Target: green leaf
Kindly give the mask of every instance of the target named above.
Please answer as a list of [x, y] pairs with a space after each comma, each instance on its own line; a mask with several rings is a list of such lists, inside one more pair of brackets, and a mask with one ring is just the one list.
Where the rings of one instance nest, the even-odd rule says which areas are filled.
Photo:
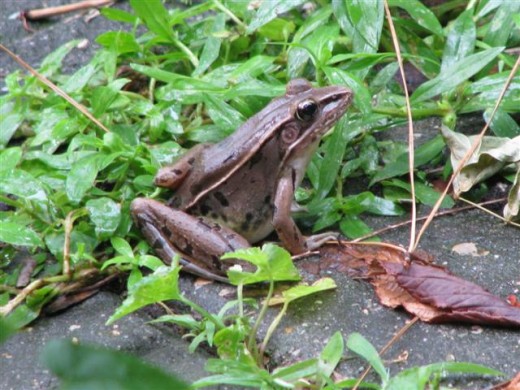
[[225, 15], [222, 13], [216, 16], [211, 27], [209, 35], [205, 43], [201, 54], [199, 59], [199, 63], [197, 67], [193, 72], [192, 76], [196, 77], [200, 75], [206, 71], [213, 63], [217, 59], [219, 55], [222, 39], [212, 34], [222, 32], [225, 28]]
[[24, 119], [20, 114], [14, 113], [4, 115], [3, 113], [0, 117], [0, 146], [6, 146], [16, 131], [22, 123]]
[[304, 3], [306, 0], [272, 0], [268, 1], [265, 1], [261, 3], [252, 20], [246, 30], [246, 34], [251, 34], [257, 29], [274, 19], [279, 15], [285, 13], [298, 6]]
[[303, 378], [310, 377], [314, 375], [318, 372], [318, 367], [319, 361], [315, 357], [310, 359], [306, 360], [295, 363], [287, 367], [279, 367], [274, 370], [273, 374], [273, 378], [281, 379], [288, 382], [293, 382], [299, 380]]
[[343, 157], [345, 152], [348, 139], [344, 134], [350, 130], [346, 123], [348, 123], [346, 117], [343, 117], [337, 124], [334, 131], [331, 136], [327, 138], [323, 147], [324, 157], [320, 165], [317, 192], [316, 196], [319, 198], [323, 198], [328, 195], [328, 194], [336, 182], [338, 172], [343, 161]]
[[154, 32], [159, 37], [163, 39], [164, 41], [169, 42], [175, 41], [173, 31], [169, 24], [168, 17], [168, 12], [164, 7], [160, 0], [149, 0], [145, 1], [137, 0], [130, 0], [130, 3], [136, 14], [146, 25], [150, 31]]
[[40, 67], [40, 73], [49, 78], [51, 76], [59, 69], [61, 68], [63, 59], [68, 55], [70, 51], [76, 48], [80, 42], [79, 38], [66, 43], [59, 47], [50, 54], [46, 56], [42, 63]]
[[82, 67], [69, 77], [65, 83], [61, 87], [66, 93], [71, 94], [81, 91], [87, 84], [92, 77], [99, 71], [96, 67], [91, 64], [88, 64]]
[[334, 279], [326, 277], [320, 279], [316, 281], [311, 285], [301, 284], [290, 288], [282, 292], [282, 297], [277, 297], [273, 298], [269, 301], [269, 305], [288, 304], [298, 299], [321, 292], [337, 288]]
[[[441, 153], [445, 145], [444, 141], [440, 135], [436, 136], [436, 137], [420, 146], [415, 150], [414, 163], [415, 168], [419, 167], [432, 161]], [[403, 175], [409, 172], [408, 159], [408, 152], [407, 152], [400, 155], [395, 161], [388, 164], [381, 170], [377, 172], [370, 182], [370, 186], [377, 182], [390, 178]]]
[[55, 340], [47, 344], [40, 356], [41, 362], [47, 366], [61, 381], [61, 388], [70, 390], [103, 389], [125, 389], [130, 390], [147, 389], [168, 389], [189, 390], [191, 387], [175, 377], [164, 372], [160, 369], [127, 354], [99, 347], [76, 344], [68, 340]]
[[130, 33], [123, 31], [111, 31], [103, 33], [96, 38], [96, 42], [103, 46], [107, 48], [112, 49], [119, 55], [127, 53], [136, 53], [140, 51], [140, 47], [136, 40], [134, 35]]
[[43, 243], [40, 237], [30, 228], [21, 224], [13, 222], [8, 222], [2, 221], [0, 224], [0, 241], [8, 244], [20, 246], [43, 247]]
[[179, 74], [166, 71], [153, 67], [134, 64], [130, 66], [137, 71], [142, 73], [148, 76], [167, 83], [171, 83], [173, 88], [178, 89], [182, 91], [187, 90], [192, 95], [202, 92], [212, 93], [214, 95], [226, 91], [221, 87], [199, 79], [186, 76]]
[[411, 100], [416, 103], [429, 99], [440, 94], [451, 90], [474, 75], [497, 57], [504, 49], [504, 47], [495, 47], [473, 54], [462, 59], [453, 64], [450, 68], [443, 72], [433, 79], [419, 86], [411, 96]]
[[272, 280], [275, 281], [300, 280], [298, 271], [292, 261], [290, 254], [284, 249], [273, 244], [264, 244], [262, 249], [255, 247], [242, 249], [232, 252], [224, 254], [221, 258], [222, 260], [231, 259], [237, 259], [244, 260], [256, 266], [257, 269], [255, 273], [246, 272], [234, 266], [228, 270], [228, 276], [231, 283], [236, 285], [241, 284], [249, 284]]
[[340, 229], [343, 234], [349, 238], [354, 239], [363, 236], [372, 232], [372, 229], [367, 225], [356, 215], [345, 215], [341, 220], [339, 224]]
[[143, 307], [153, 303], [169, 300], [177, 300], [182, 299], [178, 287], [178, 279], [180, 267], [171, 268], [164, 266], [158, 269], [152, 274], [144, 277], [138, 282], [133, 285], [128, 296], [122, 304], [108, 320], [107, 325], [111, 324], [117, 320]]
[[232, 133], [236, 129], [246, 120], [238, 111], [222, 100], [208, 94], [204, 99], [209, 115], [216, 125], [228, 135]]
[[3, 317], [0, 317], [0, 345], [6, 341], [11, 335], [15, 333], [16, 329], [15, 327], [10, 324], [8, 320]]
[[481, 365], [463, 362], [444, 362], [423, 366], [410, 368], [402, 371], [390, 379], [385, 389], [392, 390], [397, 390], [411, 388], [424, 389], [432, 377], [438, 376], [442, 378], [447, 376], [451, 373], [460, 375], [461, 374], [488, 375], [499, 376], [504, 375], [501, 372]]
[[295, 24], [291, 21], [279, 18], [276, 18], [258, 29], [258, 34], [267, 38], [272, 41], [286, 41], [289, 36], [294, 32], [295, 28]]
[[[432, 206], [436, 203], [441, 194], [433, 188], [423, 183], [416, 181], [415, 184], [415, 194], [418, 201], [422, 203], [427, 205]], [[397, 179], [392, 179], [394, 180], [381, 182], [385, 187], [389, 186], [394, 186], [406, 190], [409, 194], [411, 190], [410, 184]], [[441, 207], [446, 208], [452, 208], [455, 204], [454, 200], [449, 196], [446, 196], [441, 204]]]
[[41, 307], [30, 307], [26, 304], [23, 304], [16, 307], [6, 318], [8, 326], [14, 329], [20, 329], [24, 327], [33, 321], [39, 316]]
[[257, 81], [258, 80], [252, 80], [276, 68], [273, 64], [277, 58], [271, 56], [261, 55], [257, 55], [243, 62], [239, 65], [230, 73], [229, 78], [230, 82], [236, 85], [241, 83]]
[[47, 195], [38, 179], [36, 179], [29, 173], [20, 169], [16, 169], [6, 172], [0, 172], [0, 193], [15, 195], [26, 200], [45, 201], [47, 200]]
[[66, 193], [70, 201], [75, 204], [79, 203], [85, 195], [93, 186], [99, 171], [103, 169], [119, 156], [118, 152], [108, 155], [97, 153], [86, 157], [75, 162], [72, 167], [67, 177], [65, 185], [66, 187]]
[[134, 24], [137, 22], [137, 17], [132, 14], [120, 9], [107, 7], [101, 7], [100, 11], [102, 15], [111, 20], [125, 23]]
[[324, 377], [330, 377], [339, 363], [343, 355], [344, 349], [344, 341], [342, 336], [340, 332], [338, 331], [330, 338], [327, 344], [320, 354], [319, 361], [319, 370]]
[[124, 239], [120, 237], [112, 237], [110, 241], [111, 241], [111, 244], [116, 251], [123, 256], [131, 258], [135, 257], [132, 249], [128, 242]]
[[355, 332], [348, 336], [346, 345], [350, 350], [364, 358], [374, 369], [380, 377], [384, 387], [389, 378], [389, 375], [377, 351], [371, 343], [367, 340], [360, 334]]
[[450, 71], [452, 66], [456, 63], [469, 55], [473, 52], [476, 40], [476, 27], [473, 19], [471, 10], [467, 10], [459, 15], [455, 21], [450, 24], [442, 56], [441, 73]]
[[353, 105], [365, 114], [370, 114], [372, 111], [372, 98], [370, 92], [360, 79], [353, 75], [338, 68], [330, 67], [323, 67], [323, 70], [331, 84], [344, 85], [350, 88], [354, 94], [354, 101]]
[[351, 36], [353, 43], [353, 53], [374, 53], [378, 50], [384, 19], [384, 8], [382, 0], [377, 0], [368, 2], [361, 0], [345, 1], [347, 19], [351, 26], [345, 33]]
[[515, 1], [502, 1], [492, 20], [488, 24], [489, 27], [484, 38], [484, 42], [491, 46], [506, 46], [514, 28], [514, 24], [513, 15], [520, 13], [520, 3]]
[[[186, 329], [195, 330], [200, 330], [201, 326], [201, 323], [195, 319], [192, 315], [186, 314], [174, 314], [172, 315], [164, 315], [149, 322], [152, 323], [168, 322], [176, 324]], [[226, 330], [229, 328], [225, 328], [222, 330]]]
[[121, 206], [109, 198], [104, 197], [102, 198], [87, 200], [86, 207], [90, 215], [90, 219], [94, 222], [96, 235], [104, 239], [114, 233], [118, 226], [121, 219]]
[[[505, 137], [512, 138], [520, 135], [520, 127], [514, 119], [506, 112], [499, 108], [495, 113], [493, 119], [490, 124], [490, 127], [494, 134], [499, 137]], [[485, 109], [484, 116], [484, 121], [489, 122], [490, 115], [493, 110], [492, 108]]]
[[403, 9], [420, 25], [439, 37], [443, 37], [443, 30], [441, 25], [435, 16], [435, 14], [431, 11], [423, 4], [419, 1], [415, 0], [389, 0], [388, 3], [390, 7], [398, 7]]
[[[0, 172], [5, 171], [9, 171], [13, 169], [18, 165], [21, 160], [22, 156], [22, 149], [19, 147], [10, 147], [0, 152]], [[2, 183], [3, 186], [3, 180]]]

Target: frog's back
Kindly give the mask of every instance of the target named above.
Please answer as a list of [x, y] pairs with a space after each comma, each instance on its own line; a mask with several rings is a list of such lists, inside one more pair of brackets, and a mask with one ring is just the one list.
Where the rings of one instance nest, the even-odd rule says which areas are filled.
[[253, 155], [247, 163], [242, 166], [224, 181], [201, 197], [196, 203], [187, 210], [190, 214], [202, 216], [229, 227], [246, 238], [249, 242], [254, 243], [264, 238], [273, 231], [272, 221], [273, 213], [273, 205], [282, 155], [277, 148], [276, 136], [272, 138], [258, 151]]

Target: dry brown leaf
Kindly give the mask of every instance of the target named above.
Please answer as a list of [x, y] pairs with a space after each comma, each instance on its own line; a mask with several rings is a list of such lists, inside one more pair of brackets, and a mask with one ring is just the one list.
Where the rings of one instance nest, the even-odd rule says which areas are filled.
[[382, 245], [361, 245], [345, 243], [341, 245], [326, 245], [320, 252], [320, 270], [331, 269], [368, 280], [374, 287], [377, 295], [383, 305], [394, 308], [402, 306], [409, 312], [424, 321], [433, 323], [462, 322], [471, 324], [508, 326], [520, 330], [520, 308], [510, 304], [505, 300], [495, 296], [476, 284], [453, 275], [446, 269], [424, 260], [424, 254], [417, 255], [409, 253], [400, 248]]

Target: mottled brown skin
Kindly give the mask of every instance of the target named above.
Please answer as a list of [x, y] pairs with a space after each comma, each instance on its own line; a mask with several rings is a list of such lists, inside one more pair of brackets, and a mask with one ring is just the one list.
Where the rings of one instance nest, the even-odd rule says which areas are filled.
[[273, 100], [260, 112], [252, 117], [231, 135], [219, 143], [199, 145], [191, 149], [172, 166], [161, 168], [155, 179], [156, 185], [174, 190], [174, 194], [166, 205], [153, 199], [137, 198], [132, 204], [132, 215], [148, 241], [163, 260], [168, 263], [176, 253], [181, 255], [184, 269], [197, 275], [225, 282], [223, 264], [219, 259], [223, 253], [246, 247], [261, 240], [275, 230], [283, 244], [291, 253], [295, 254], [314, 249], [326, 240], [331, 238], [331, 234], [306, 237], [302, 235], [291, 216], [291, 207], [295, 190], [301, 182], [307, 165], [321, 138], [345, 112], [352, 100], [352, 92], [344, 87], [337, 86], [314, 88], [304, 78], [290, 81], [285, 95]]

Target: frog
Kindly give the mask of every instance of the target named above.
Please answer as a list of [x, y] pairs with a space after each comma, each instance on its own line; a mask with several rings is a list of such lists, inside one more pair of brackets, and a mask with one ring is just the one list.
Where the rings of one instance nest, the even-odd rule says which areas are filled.
[[178, 254], [183, 270], [207, 279], [226, 282], [225, 272], [231, 266], [219, 259], [223, 254], [250, 247], [262, 241], [274, 231], [283, 245], [293, 256], [314, 250], [330, 239], [338, 237], [337, 233], [323, 233], [304, 237], [290, 213], [297, 207], [293, 199], [296, 190], [301, 183], [308, 165], [322, 138], [345, 113], [352, 102], [353, 91], [340, 85], [315, 87], [306, 79], [292, 79], [287, 85], [285, 94], [275, 98], [256, 114], [251, 117], [229, 136], [214, 144], [199, 144], [190, 149], [173, 164], [159, 169], [154, 180], [154, 185], [174, 191], [167, 203], [149, 198], [135, 198], [131, 204], [131, 213], [135, 223], [158, 256], [167, 264]]

